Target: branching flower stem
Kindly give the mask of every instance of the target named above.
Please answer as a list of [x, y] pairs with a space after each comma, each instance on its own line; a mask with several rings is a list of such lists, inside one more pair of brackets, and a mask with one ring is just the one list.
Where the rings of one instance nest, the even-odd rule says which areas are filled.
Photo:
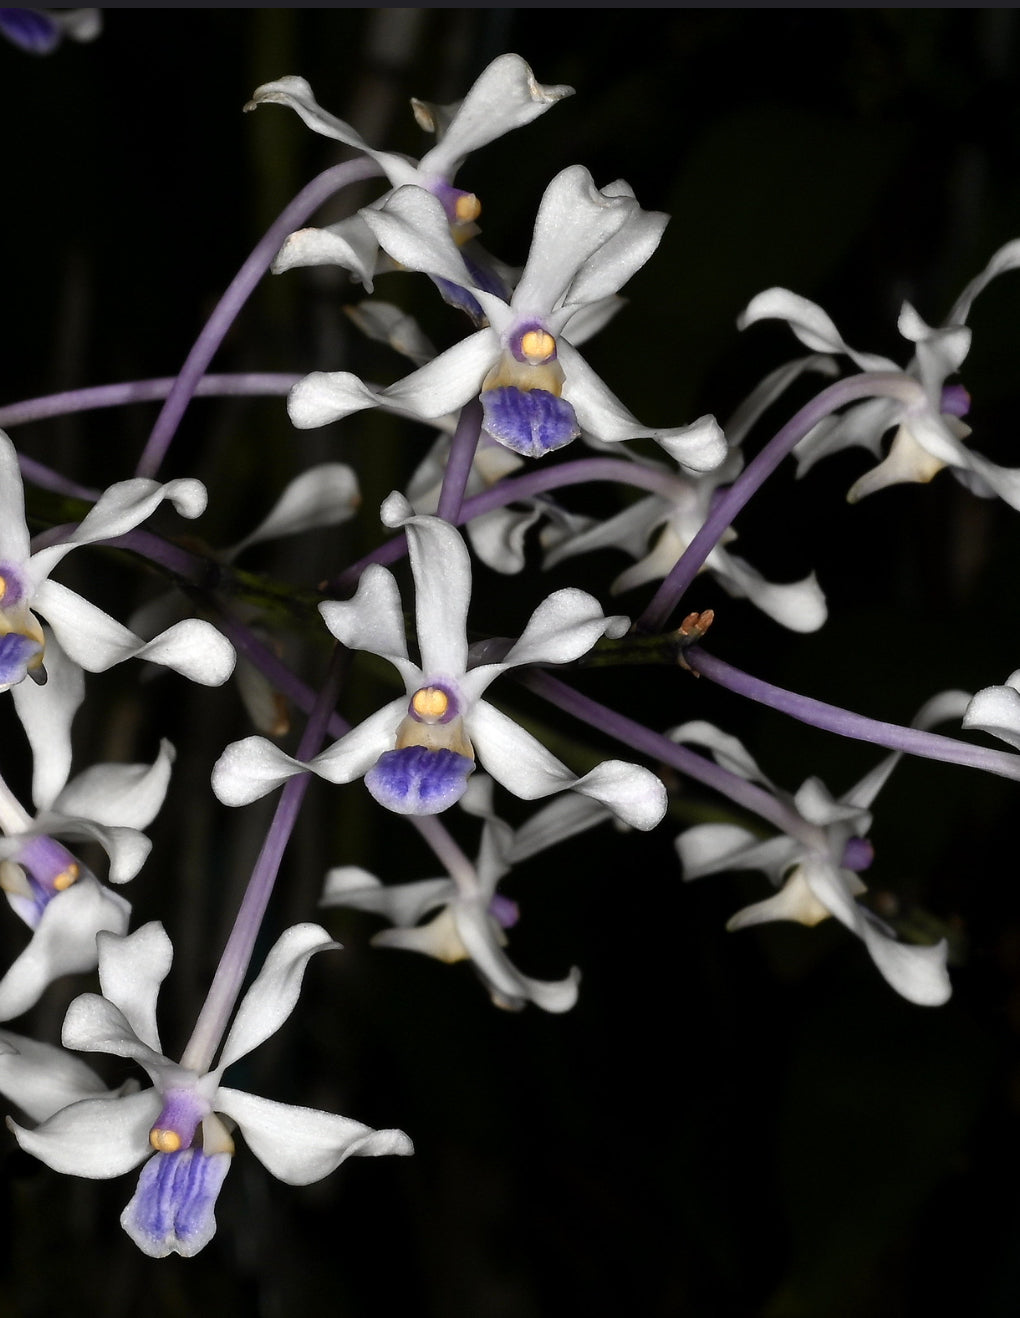
[[950, 737], [873, 719], [776, 686], [743, 672], [704, 651], [700, 646], [692, 646], [685, 653], [685, 659], [694, 671], [736, 693], [779, 710], [801, 721], [845, 737], [872, 742], [877, 745], [927, 758], [979, 769], [1007, 778], [1020, 779], [1020, 756], [960, 741]]
[[[166, 399], [179, 378], [175, 376], [149, 379], [70, 390], [17, 402], [0, 407], [0, 428], [5, 429], [18, 425], [64, 415]], [[239, 396], [285, 396], [302, 377], [298, 374], [262, 372], [203, 375], [193, 390], [193, 396], [216, 397]]]
[[190, 351], [156, 421], [136, 469], [136, 475], [152, 477], [156, 475], [183, 415], [206, 369], [241, 309], [269, 267], [288, 234], [302, 225], [323, 202], [345, 187], [382, 173], [379, 165], [371, 159], [361, 158], [336, 165], [323, 172], [305, 186], [284, 209], [256, 245], [220, 300]]
[[[181, 1065], [200, 1073], [210, 1070], [239, 995], [284, 853], [310, 781], [310, 775], [299, 775], [285, 784], [271, 824], [213, 979], [210, 990], [181, 1059]], [[325, 737], [330, 715], [338, 695], [342, 677], [344, 650], [338, 644], [334, 649], [325, 683], [317, 695], [297, 751], [298, 758], [309, 759], [318, 752]]]
[[581, 721], [606, 733], [630, 749], [642, 752], [655, 760], [664, 762], [691, 778], [709, 787], [814, 849], [825, 848], [824, 831], [810, 824], [769, 792], [712, 761], [577, 691], [547, 672], [531, 669], [514, 674], [524, 686]]
[[692, 539], [635, 624], [637, 630], [651, 632], [664, 631], [668, 619], [689, 586], [740, 510], [793, 449], [819, 422], [845, 404], [864, 398], [887, 396], [901, 401], [907, 409], [927, 407], [927, 398], [921, 384], [902, 373], [866, 372], [838, 381], [824, 390], [796, 413], [763, 448], [715, 502], [702, 527]]
[[[597, 482], [609, 482], [628, 485], [671, 497], [680, 483], [675, 474], [661, 469], [646, 467], [624, 459], [595, 457], [560, 463], [554, 466], [531, 471], [524, 475], [501, 481], [487, 490], [464, 500], [455, 519], [449, 519], [457, 525], [463, 525], [478, 516], [518, 501], [526, 500], [555, 489]], [[330, 589], [341, 592], [355, 587], [365, 567], [373, 562], [388, 565], [401, 559], [407, 552], [406, 536], [401, 533], [372, 551], [338, 576], [330, 585]]]

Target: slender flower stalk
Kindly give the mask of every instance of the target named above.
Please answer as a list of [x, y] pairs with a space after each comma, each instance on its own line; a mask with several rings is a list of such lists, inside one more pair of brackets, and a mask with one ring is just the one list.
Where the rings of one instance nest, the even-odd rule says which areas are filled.
[[[70, 390], [17, 402], [0, 407], [0, 428], [6, 429], [18, 425], [64, 415], [166, 399], [179, 378], [175, 376], [135, 381]], [[285, 396], [301, 376], [292, 374], [268, 372], [203, 375], [194, 387], [193, 396], [212, 397], [252, 396]]]
[[439, 517], [456, 525], [463, 502], [465, 491], [477, 448], [482, 422], [482, 406], [475, 398], [463, 406], [452, 440], [437, 511]]
[[779, 710], [801, 721], [840, 735], [927, 758], [979, 769], [1007, 778], [1020, 779], [1020, 756], [959, 741], [953, 738], [875, 719], [778, 687], [743, 672], [707, 653], [699, 646], [692, 646], [685, 653], [685, 658], [691, 668], [703, 676], [739, 694]]
[[[181, 1059], [181, 1067], [203, 1073], [210, 1069], [241, 989], [284, 852], [294, 826], [310, 780], [308, 774], [290, 780], [285, 786], [217, 969], [208, 995]], [[326, 680], [316, 699], [298, 747], [298, 756], [310, 757], [317, 752], [324, 738], [330, 714], [337, 698], [343, 670], [343, 648], [335, 646]]]
[[[516, 502], [527, 500], [552, 490], [604, 481], [632, 486], [669, 496], [679, 485], [676, 476], [665, 470], [646, 467], [625, 459], [594, 457], [560, 463], [553, 467], [534, 469], [521, 476], [501, 480], [491, 488], [464, 500], [455, 519], [453, 524], [462, 525], [477, 517]], [[407, 551], [406, 537], [402, 532], [372, 551], [343, 572], [330, 584], [329, 591], [339, 593], [355, 587], [364, 569], [371, 563], [388, 565], [404, 557]]]
[[898, 400], [907, 408], [925, 409], [928, 400], [921, 385], [903, 374], [865, 372], [830, 385], [796, 413], [765, 446], [717, 501], [701, 529], [694, 537], [635, 624], [637, 631], [660, 631], [736, 515], [799, 442], [824, 418], [846, 404], [862, 398], [885, 396]]
[[762, 788], [645, 726], [577, 691], [549, 673], [533, 669], [516, 675], [519, 682], [546, 700], [585, 723], [606, 733], [631, 749], [668, 764], [682, 773], [711, 788], [810, 846], [819, 846], [824, 838], [819, 831]]
[[205, 371], [237, 316], [263, 275], [267, 272], [288, 233], [300, 225], [324, 202], [343, 188], [382, 173], [380, 167], [372, 159], [358, 159], [333, 166], [320, 174], [303, 188], [284, 209], [256, 245], [220, 300], [189, 353], [157, 419], [138, 464], [136, 475], [153, 476], [158, 470], [186, 409]]

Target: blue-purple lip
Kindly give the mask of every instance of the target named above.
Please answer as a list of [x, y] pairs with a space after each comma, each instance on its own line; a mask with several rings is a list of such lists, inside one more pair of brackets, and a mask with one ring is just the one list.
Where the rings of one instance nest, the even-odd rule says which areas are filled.
[[142, 1168], [135, 1194], [125, 1210], [121, 1220], [126, 1230], [152, 1257], [163, 1257], [174, 1252], [187, 1256], [196, 1253], [210, 1240], [216, 1229], [214, 1212], [217, 1198], [230, 1165], [230, 1155], [225, 1153], [207, 1155], [196, 1147], [170, 1153], [157, 1153]]
[[540, 389], [523, 390], [509, 385], [482, 391], [481, 398], [483, 413], [483, 428], [493, 439], [522, 456], [536, 458], [565, 446], [581, 433], [573, 408], [565, 400], [546, 390]]
[[411, 815], [429, 815], [443, 812], [460, 799], [466, 789], [468, 777], [475, 767], [473, 760], [447, 748], [433, 749], [421, 746], [409, 746], [384, 753], [365, 776], [365, 784], [372, 796], [384, 807], [398, 814]]

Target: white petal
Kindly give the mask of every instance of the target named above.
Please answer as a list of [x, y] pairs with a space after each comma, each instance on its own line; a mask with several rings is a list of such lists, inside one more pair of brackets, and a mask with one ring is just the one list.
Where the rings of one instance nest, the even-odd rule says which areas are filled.
[[[530, 663], [569, 663], [588, 653], [602, 636], [621, 637], [629, 629], [629, 619], [619, 615], [605, 616], [597, 600], [586, 592], [575, 588], [565, 588], [555, 592], [540, 603], [533, 613], [521, 635], [500, 664], [491, 666], [500, 670]], [[474, 670], [465, 681], [466, 690], [477, 672], [483, 670]]]
[[106, 851], [110, 861], [108, 879], [112, 884], [123, 884], [135, 877], [151, 852], [152, 844], [144, 834], [133, 828], [99, 825], [87, 819], [48, 812], [44, 812], [35, 822], [34, 831], [68, 839], [83, 839], [96, 842]]
[[373, 388], [348, 372], [314, 372], [298, 383], [289, 395], [288, 412], [292, 423], [299, 428], [312, 428], [324, 425], [369, 407], [380, 406], [397, 414], [430, 421], [457, 410], [479, 393], [484, 377], [498, 355], [500, 344], [491, 330], [482, 329], [456, 344], [438, 357], [387, 388]]
[[413, 1150], [410, 1139], [400, 1130], [374, 1130], [358, 1122], [318, 1110], [279, 1103], [231, 1089], [220, 1088], [216, 1101], [216, 1108], [237, 1122], [251, 1150], [274, 1176], [289, 1184], [309, 1184], [327, 1175], [350, 1155], [411, 1154]]
[[168, 789], [171, 769], [175, 756], [174, 747], [164, 738], [160, 744], [159, 754], [153, 764], [111, 764], [94, 766], [75, 777], [64, 789], [53, 803], [53, 810], [65, 815], [84, 818], [113, 827], [144, 829], [152, 822], [163, 803]]
[[8, 1020], [20, 1015], [34, 1005], [49, 984], [66, 975], [92, 971], [97, 963], [96, 937], [102, 930], [122, 934], [127, 930], [131, 907], [127, 901], [104, 887], [90, 874], [84, 874], [77, 882], [50, 900], [30, 941], [0, 981], [0, 1020]]
[[517, 1011], [529, 1001], [550, 1013], [561, 1013], [570, 1010], [576, 1004], [580, 974], [574, 967], [566, 978], [560, 981], [538, 981], [525, 976], [511, 964], [497, 941], [493, 921], [475, 907], [454, 907], [454, 917], [461, 939], [497, 1006]]
[[180, 1072], [180, 1068], [144, 1043], [137, 1035], [123, 1013], [105, 997], [89, 993], [72, 1000], [66, 1014], [61, 1035], [64, 1046], [82, 1051], [99, 1052], [132, 1060], [145, 1069], [161, 1092], [165, 1089], [163, 1081], [171, 1073]]
[[436, 517], [414, 515], [404, 496], [394, 492], [383, 504], [381, 514], [384, 524], [394, 529], [403, 528], [407, 536], [410, 561], [415, 583], [415, 602], [417, 633], [424, 678], [428, 680], [442, 676], [456, 680], [464, 673], [467, 660], [466, 620], [471, 591], [470, 557], [461, 535], [447, 522]]
[[408, 659], [403, 611], [399, 591], [394, 577], [387, 569], [377, 564], [371, 564], [362, 573], [355, 596], [347, 601], [326, 601], [319, 605], [319, 611], [332, 635], [349, 649], [366, 651], [386, 659], [399, 670], [406, 683], [413, 684], [418, 670]]
[[33, 751], [33, 799], [38, 809], [44, 809], [51, 805], [67, 781], [71, 764], [70, 732], [74, 717], [84, 698], [84, 678], [82, 668], [70, 660], [54, 637], [50, 636], [46, 640], [45, 663], [48, 680], [42, 687], [30, 680], [12, 687], [11, 696]]
[[293, 268], [336, 265], [348, 271], [371, 292], [379, 254], [377, 241], [358, 213], [336, 224], [320, 228], [305, 228], [289, 235], [272, 263], [272, 271], [277, 274]]
[[256, 528], [229, 551], [228, 557], [232, 559], [252, 544], [296, 534], [305, 530], [341, 524], [355, 514], [360, 502], [357, 478], [351, 467], [338, 463], [326, 463], [313, 467], [290, 482], [269, 513]]
[[100, 984], [104, 997], [121, 1011], [140, 1040], [157, 1053], [161, 1052], [156, 1017], [156, 1005], [159, 989], [171, 966], [174, 948], [160, 922], [150, 922], [123, 939], [104, 934], [98, 939]]
[[572, 787], [577, 778], [533, 737], [517, 724], [486, 701], [478, 700], [465, 723], [479, 762], [493, 778], [513, 794], [525, 800], [535, 799]]
[[346, 783], [362, 777], [384, 752], [394, 749], [397, 728], [406, 713], [407, 701], [406, 696], [391, 702], [365, 720], [308, 763], [308, 768], [326, 780], [335, 783]]
[[722, 732], [706, 721], [694, 720], [667, 731], [666, 735], [680, 744], [692, 743], [703, 746], [711, 750], [716, 761], [725, 769], [751, 781], [760, 783], [775, 791], [774, 787], [738, 739]]
[[101, 497], [73, 533], [61, 543], [42, 549], [32, 556], [30, 569], [34, 582], [39, 583], [71, 549], [82, 545], [115, 538], [134, 528], [151, 515], [163, 501], [170, 500], [182, 516], [194, 518], [202, 514], [207, 504], [207, 493], [201, 482], [190, 478], [177, 479], [163, 484], [147, 478], [137, 478], [112, 485]]
[[152, 1152], [147, 1135], [160, 1110], [160, 1097], [154, 1090], [148, 1089], [128, 1096], [90, 1099], [66, 1107], [32, 1131], [25, 1130], [9, 1119], [8, 1124], [20, 1146], [57, 1172], [97, 1179], [107, 1179], [120, 1175], [136, 1166]]
[[272, 743], [261, 737], [253, 736], [228, 745], [215, 763], [211, 778], [212, 789], [218, 800], [229, 806], [245, 805], [263, 797], [297, 774], [309, 771], [307, 765], [286, 754]]
[[944, 1003], [952, 993], [946, 964], [947, 946], [945, 939], [933, 946], [922, 947], [901, 943], [874, 924], [850, 897], [841, 879], [842, 872], [820, 860], [813, 858], [804, 862], [804, 874], [813, 892], [841, 923], [862, 938], [875, 964], [888, 983], [906, 999], [919, 1005], [935, 1006]]
[[328, 871], [320, 906], [342, 906], [377, 914], [400, 926], [413, 926], [428, 912], [456, 898], [457, 890], [454, 882], [446, 878], [429, 879], [410, 883], [383, 886], [380, 881], [359, 867], [343, 866]]
[[138, 657], [174, 669], [194, 681], [211, 686], [221, 685], [231, 675], [235, 659], [234, 652], [228, 641], [210, 624], [198, 619], [186, 619], [150, 641], [145, 642], [83, 598], [52, 580], [46, 580], [40, 586], [33, 603], [45, 615], [60, 643], [74, 661], [89, 672], [101, 672], [129, 658]]
[[264, 103], [276, 103], [290, 106], [312, 130], [353, 147], [376, 161], [394, 185], [415, 181], [417, 174], [414, 164], [403, 157], [371, 148], [354, 129], [320, 107], [308, 82], [301, 77], [286, 76], [258, 87], [244, 108], [249, 111]]
[[727, 921], [726, 928], [731, 931], [775, 921], [787, 921], [799, 923], [807, 927], [813, 927], [829, 917], [832, 912], [819, 899], [808, 884], [799, 865], [785, 881], [779, 891], [770, 897], [741, 909]]
[[1008, 685], [987, 687], [977, 692], [968, 705], [962, 721], [964, 728], [982, 730], [1005, 741], [1020, 751], [1020, 693], [1011, 681]]
[[802, 844], [784, 834], [761, 840], [747, 830], [728, 824], [704, 824], [688, 829], [677, 838], [676, 845], [686, 881], [727, 870], [760, 870], [778, 885], [791, 864], [803, 851]]
[[531, 122], [559, 100], [573, 93], [573, 88], [563, 85], [544, 85], [537, 83], [530, 67], [519, 55], [507, 53], [498, 57], [479, 76], [457, 109], [440, 141], [421, 159], [420, 168], [423, 174], [437, 174], [449, 181], [470, 152], [515, 129]]
[[306, 966], [311, 956], [317, 952], [339, 948], [339, 944], [329, 938], [325, 930], [313, 923], [304, 923], [287, 929], [270, 951], [259, 974], [245, 994], [226, 1038], [216, 1070], [219, 1075], [231, 1064], [246, 1055], [277, 1031], [293, 1010], [298, 1000]]
[[669, 428], [652, 428], [644, 425], [631, 414], [572, 346], [561, 339], [558, 348], [559, 359], [566, 376], [563, 395], [571, 405], [583, 430], [600, 440], [610, 442], [643, 437], [655, 438], [680, 463], [694, 471], [710, 471], [720, 465], [727, 455], [726, 441], [713, 417], [703, 417], [689, 426]]
[[509, 859], [514, 863], [518, 863], [556, 844], [609, 819], [613, 813], [601, 801], [569, 792], [537, 812], [514, 833]]
[[973, 301], [992, 279], [1003, 273], [1020, 267], [1020, 240], [1013, 240], [997, 250], [982, 272], [969, 282], [954, 305], [946, 321], [947, 325], [964, 324], [968, 318]]
[[616, 760], [607, 760], [574, 783], [573, 790], [590, 797], [608, 807], [618, 819], [631, 827], [644, 831], [654, 828], [664, 816], [668, 803], [667, 791], [661, 780], [649, 770], [638, 765]]
[[380, 206], [367, 208], [361, 212], [363, 220], [387, 254], [404, 268], [442, 278], [462, 287], [471, 287], [473, 281], [452, 236], [446, 212], [438, 198], [421, 187], [406, 186], [393, 191]]
[[769, 582], [742, 558], [718, 549], [711, 556], [708, 566], [717, 572], [724, 585], [737, 598], [746, 597], [766, 615], [793, 631], [807, 633], [818, 630], [827, 619], [826, 600], [813, 572], [798, 582], [777, 584]]
[[346, 315], [367, 338], [386, 344], [418, 365], [422, 365], [437, 355], [435, 347], [421, 329], [417, 321], [400, 307], [379, 299], [368, 299], [356, 305], [345, 307]]
[[100, 1078], [85, 1062], [60, 1048], [4, 1031], [0, 1036], [0, 1042], [12, 1050], [0, 1053], [0, 1092], [36, 1122], [41, 1122], [73, 1103], [107, 1094], [106, 1086]]
[[[635, 204], [626, 222], [614, 236], [610, 238], [582, 265], [567, 291], [565, 302], [567, 306], [595, 304], [614, 295], [652, 256], [659, 244], [669, 219], [665, 213], [645, 211]], [[574, 331], [569, 336], [572, 343], [581, 342]], [[578, 327], [577, 319], [570, 321], [572, 331]], [[605, 188], [602, 193], [608, 194], [611, 189]]]
[[758, 840], [754, 834], [739, 826], [720, 823], [711, 823], [694, 826], [684, 831], [676, 840], [676, 846], [683, 870], [684, 880], [691, 880], [726, 869], [740, 867], [733, 862], [747, 846], [756, 844]]
[[650, 829], [661, 820], [667, 804], [665, 788], [658, 778], [648, 770], [618, 761], [607, 761], [579, 779], [526, 731], [487, 702], [478, 701], [465, 723], [481, 764], [496, 781], [522, 799], [531, 800], [563, 790], [574, 789], [603, 803], [627, 824], [640, 829]]
[[785, 320], [801, 342], [814, 352], [844, 354], [850, 357], [862, 371], [899, 371], [899, 367], [888, 359], [880, 356], [856, 352], [843, 341], [831, 319], [820, 307], [806, 299], [783, 288], [775, 287], [756, 295], [738, 318], [738, 328], [742, 330], [759, 320], [774, 318]]
[[25, 518], [23, 484], [16, 451], [13, 444], [4, 431], [0, 430], [0, 563], [8, 563], [23, 570], [29, 558], [30, 540]]
[[512, 299], [512, 306], [521, 318], [542, 317], [557, 306], [574, 278], [593, 254], [618, 232], [638, 208], [633, 198], [626, 196], [607, 196], [596, 188], [588, 169], [579, 165], [566, 168], [550, 182], [539, 205], [528, 260]]

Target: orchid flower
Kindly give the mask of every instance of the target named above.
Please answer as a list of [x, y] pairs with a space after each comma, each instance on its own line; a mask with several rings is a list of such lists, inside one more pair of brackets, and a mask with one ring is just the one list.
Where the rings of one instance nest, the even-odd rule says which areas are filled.
[[61, 1109], [31, 1131], [8, 1119], [19, 1145], [58, 1172], [98, 1179], [117, 1177], [144, 1162], [135, 1193], [120, 1220], [141, 1251], [153, 1257], [196, 1254], [215, 1234], [215, 1204], [235, 1146], [223, 1117], [236, 1124], [253, 1153], [275, 1177], [295, 1186], [322, 1179], [350, 1155], [410, 1154], [409, 1138], [398, 1130], [374, 1130], [348, 1118], [264, 1099], [222, 1085], [223, 1072], [276, 1032], [295, 1007], [306, 965], [313, 953], [337, 947], [318, 925], [304, 924], [290, 928], [278, 940], [241, 1003], [214, 1068], [201, 1072], [163, 1056], [156, 1023], [156, 997], [172, 961], [172, 946], [161, 925], [151, 922], [127, 937], [99, 935], [99, 972], [102, 995], [85, 994], [72, 1001], [63, 1024], [64, 1047], [131, 1058], [146, 1071], [153, 1085], [138, 1092], [85, 1098]]
[[[678, 742], [693, 742], [707, 747], [723, 767], [768, 789], [789, 810], [791, 822], [788, 833], [763, 840], [743, 827], [727, 824], [702, 824], [684, 831], [676, 841], [686, 880], [730, 870], [761, 870], [778, 890], [773, 896], [742, 909], [727, 922], [731, 931], [778, 919], [813, 926], [832, 916], [862, 940], [879, 972], [899, 994], [918, 1005], [939, 1005], [950, 997], [951, 987], [946, 967], [947, 945], [944, 939], [932, 947], [902, 944], [888, 927], [857, 900], [867, 889], [858, 875], [872, 863], [873, 849], [866, 837], [871, 825], [870, 807], [900, 757], [899, 751], [887, 757], [849, 791], [834, 799], [819, 778], [808, 778], [794, 796], [773, 786], [739, 741], [698, 720], [675, 729], [668, 734]], [[950, 692], [927, 703], [915, 722], [922, 726], [960, 715], [967, 699], [961, 692]]]
[[233, 649], [222, 635], [206, 621], [188, 618], [147, 643], [70, 589], [51, 580], [50, 574], [67, 553], [81, 546], [115, 538], [138, 526], [165, 500], [170, 500], [181, 515], [194, 519], [204, 511], [207, 496], [203, 484], [187, 477], [162, 484], [144, 477], [121, 482], [108, 488], [80, 524], [64, 540], [31, 553], [24, 508], [23, 488], [16, 452], [8, 437], [0, 431], [0, 692], [24, 680], [26, 675], [38, 682], [45, 681], [43, 633], [36, 612], [44, 616], [65, 652], [86, 671], [101, 672], [129, 658], [139, 657], [171, 668], [204, 685], [219, 685], [228, 678], [235, 662]]
[[111, 882], [123, 883], [138, 873], [151, 847], [142, 831], [157, 814], [167, 791], [174, 751], [165, 740], [153, 765], [106, 764], [93, 766], [68, 781], [71, 763], [70, 726], [85, 693], [82, 674], [51, 637], [46, 648], [50, 679], [45, 688], [26, 683], [14, 688], [14, 700], [33, 751], [33, 798], [37, 813], [31, 817], [0, 777], [0, 883], [14, 912], [34, 931], [31, 940], [0, 980], [0, 1020], [11, 1019], [29, 1009], [52, 981], [65, 975], [90, 971], [96, 966], [96, 935], [101, 931], [126, 933], [131, 907], [123, 897], [103, 886], [58, 838], [96, 841], [109, 853]]
[[974, 298], [999, 274], [1020, 267], [1020, 239], [1001, 247], [979, 274], [966, 286], [941, 327], [929, 327], [910, 304], [904, 301], [897, 324], [902, 336], [916, 345], [914, 356], [904, 371], [885, 357], [855, 351], [843, 341], [832, 321], [819, 306], [783, 288], [772, 288], [754, 297], [737, 322], [742, 329], [762, 319], [777, 318], [787, 322], [799, 340], [814, 351], [846, 355], [864, 372], [895, 372], [922, 384], [928, 405], [920, 409], [888, 397], [868, 399], [822, 421], [797, 447], [800, 475], [822, 456], [856, 445], [864, 446], [878, 457], [884, 432], [896, 428], [889, 454], [852, 486], [847, 498], [853, 502], [881, 488], [901, 482], [927, 482], [947, 466], [961, 483], [980, 497], [999, 497], [1012, 507], [1020, 510], [1020, 469], [1001, 468], [963, 445], [970, 430], [960, 419], [969, 409], [969, 397], [960, 385], [946, 385], [947, 378], [958, 372], [969, 350], [972, 334], [966, 324]]
[[[417, 951], [451, 964], [470, 959], [497, 1007], [519, 1011], [528, 1001], [551, 1013], [572, 1009], [577, 999], [578, 970], [557, 982], [538, 981], [525, 976], [512, 965], [503, 950], [507, 941], [505, 931], [518, 922], [518, 905], [497, 892], [497, 886], [515, 863], [612, 816], [608, 808], [598, 801], [578, 796], [563, 796], [550, 803], [516, 833], [493, 813], [491, 779], [477, 776], [469, 784], [460, 805], [484, 820], [477, 862], [472, 866], [458, 849], [448, 860], [448, 876], [387, 886], [359, 866], [342, 866], [329, 871], [320, 905], [350, 907], [386, 917], [395, 927], [374, 935], [373, 945]], [[433, 912], [438, 912], [425, 925], [418, 922]]]
[[[315, 428], [374, 405], [425, 421], [442, 417], [481, 395], [484, 432], [517, 453], [535, 458], [560, 448], [583, 432], [602, 442], [652, 436], [678, 460], [695, 470], [711, 470], [725, 458], [725, 441], [711, 416], [675, 429], [652, 429], [636, 421], [573, 347], [573, 334], [590, 335], [592, 314], [601, 321], [623, 283], [648, 260], [660, 240], [668, 217], [641, 209], [627, 184], [619, 181], [599, 190], [583, 166], [564, 169], [549, 185], [540, 204], [528, 261], [509, 301], [476, 286], [470, 288], [490, 323], [387, 389], [375, 388], [349, 372], [314, 372], [293, 388], [287, 408], [297, 428]], [[403, 266], [455, 284], [470, 285], [470, 275], [454, 242], [439, 201], [419, 188], [403, 187], [364, 217], [384, 248]]]
[[333, 636], [351, 649], [368, 651], [388, 660], [403, 677], [407, 694], [391, 702], [306, 764], [294, 759], [260, 737], [249, 738], [228, 746], [213, 769], [213, 790], [226, 805], [240, 805], [258, 799], [293, 775], [310, 770], [332, 782], [345, 783], [364, 776], [369, 791], [383, 806], [402, 814], [435, 814], [459, 800], [477, 760], [497, 782], [522, 799], [536, 799], [568, 788], [604, 802], [619, 817], [636, 828], [651, 829], [665, 813], [665, 788], [650, 770], [610, 760], [578, 779], [526, 731], [481, 697], [491, 683], [508, 669], [530, 663], [569, 663], [587, 652], [604, 635], [619, 637], [627, 630], [627, 618], [605, 616], [594, 597], [574, 588], [557, 591], [536, 609], [522, 634], [500, 661], [469, 666], [466, 620], [471, 588], [470, 558], [457, 530], [438, 518], [414, 514], [403, 496], [394, 492], [382, 506], [382, 520], [389, 528], [406, 530], [416, 591], [417, 636], [422, 665], [409, 659], [399, 589], [390, 571], [374, 563], [365, 570], [353, 600], [320, 604], [320, 611]]
[[[740, 451], [732, 447], [724, 464], [712, 472], [697, 476], [678, 471], [675, 475], [662, 471], [662, 491], [634, 502], [619, 513], [602, 522], [580, 518], [576, 527], [564, 535], [562, 522], [543, 534], [543, 543], [550, 546], [545, 561], [547, 568], [578, 554], [609, 547], [620, 548], [637, 561], [616, 577], [610, 588], [614, 595], [666, 577], [704, 523], [718, 487], [732, 483], [743, 467]], [[703, 566], [733, 598], [747, 598], [766, 615], [794, 631], [811, 632], [822, 626], [827, 616], [825, 600], [813, 572], [800, 581], [781, 585], [769, 582], [745, 560], [724, 547], [737, 537], [731, 527], [710, 553]]]
[[[530, 67], [517, 55], [505, 54], [491, 62], [457, 107], [437, 107], [418, 100], [411, 102], [419, 125], [437, 136], [437, 144], [417, 162], [404, 155], [372, 149], [352, 127], [320, 108], [309, 85], [303, 78], [289, 76], [260, 86], [244, 109], [252, 110], [265, 103], [285, 104], [294, 110], [312, 130], [353, 147], [376, 161], [394, 189], [408, 184], [426, 190], [440, 201], [447, 225], [462, 245], [479, 232], [475, 223], [482, 211], [478, 197], [453, 186], [453, 179], [469, 153], [532, 121], [574, 90], [567, 86], [543, 86], [536, 81]], [[387, 193], [379, 202], [340, 223], [320, 229], [311, 227], [291, 234], [272, 267], [277, 273], [297, 266], [336, 264], [348, 270], [371, 291], [375, 273], [391, 267], [381, 259], [378, 240], [365, 218], [386, 201]], [[467, 282], [499, 289], [502, 281], [488, 277], [481, 263], [472, 263], [473, 277]], [[453, 285], [443, 293], [473, 313], [481, 314]]]

